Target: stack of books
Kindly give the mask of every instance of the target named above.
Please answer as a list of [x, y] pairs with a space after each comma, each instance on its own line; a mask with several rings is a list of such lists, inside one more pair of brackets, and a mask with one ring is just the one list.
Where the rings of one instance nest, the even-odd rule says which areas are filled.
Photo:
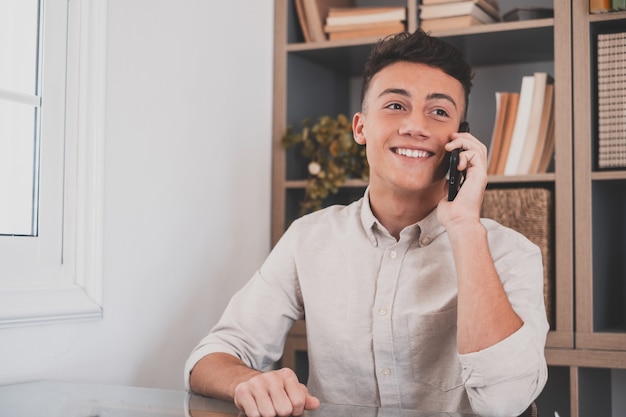
[[406, 7], [348, 7], [346, 8], [330, 8], [328, 14], [324, 28], [329, 40], [375, 37], [382, 37], [401, 32], [405, 30], [406, 13]]
[[322, 42], [327, 40], [324, 30], [324, 24], [330, 8], [335, 7], [355, 7], [355, 0], [294, 0], [297, 14], [305, 42]]
[[501, 20], [497, 0], [422, 0], [422, 4], [419, 6], [420, 12], [420, 27], [427, 32], [448, 30], [469, 27], [469, 26], [493, 23], [497, 22]]
[[620, 33], [604, 33], [598, 34], [597, 45], [597, 83], [598, 105], [598, 168], [626, 168], [626, 32]]
[[547, 172], [553, 159], [554, 149], [554, 83], [552, 77], [544, 72], [537, 72], [522, 78], [522, 84], [519, 92], [496, 92], [496, 115], [491, 142], [489, 149], [488, 174], [493, 175], [525, 175], [543, 173]]
[[294, 0], [299, 21], [305, 42], [321, 42], [329, 40], [374, 37], [380, 37], [405, 31], [406, 8], [401, 6], [361, 7], [356, 6], [355, 0]]

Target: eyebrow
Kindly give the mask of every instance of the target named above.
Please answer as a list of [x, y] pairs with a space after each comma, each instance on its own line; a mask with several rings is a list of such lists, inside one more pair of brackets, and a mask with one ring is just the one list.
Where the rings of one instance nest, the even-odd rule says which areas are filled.
[[410, 94], [407, 90], [399, 88], [389, 88], [384, 90], [379, 94], [379, 98], [387, 94], [396, 94], [401, 95], [406, 97], [410, 97], [411, 95]]
[[427, 96], [428, 101], [429, 100], [442, 99], [449, 101], [457, 109], [457, 105], [455, 101], [450, 95], [442, 93], [432, 93]]
[[[426, 96], [427, 100], [436, 100], [441, 99], [449, 101], [457, 109], [457, 105], [454, 99], [450, 95], [443, 93], [432, 93]], [[380, 93], [378, 97], [381, 97], [387, 94], [396, 94], [401, 95], [406, 97], [410, 97], [411, 95], [407, 90], [400, 88], [389, 88], [384, 90]]]

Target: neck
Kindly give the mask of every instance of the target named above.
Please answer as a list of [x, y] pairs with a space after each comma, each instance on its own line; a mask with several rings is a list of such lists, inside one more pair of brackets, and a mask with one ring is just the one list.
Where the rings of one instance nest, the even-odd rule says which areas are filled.
[[422, 220], [435, 209], [439, 202], [444, 197], [444, 188], [439, 184], [430, 189], [401, 193], [382, 187], [370, 186], [369, 196], [371, 208], [373, 213], [381, 224], [388, 230], [391, 235], [398, 239], [401, 231], [406, 227]]

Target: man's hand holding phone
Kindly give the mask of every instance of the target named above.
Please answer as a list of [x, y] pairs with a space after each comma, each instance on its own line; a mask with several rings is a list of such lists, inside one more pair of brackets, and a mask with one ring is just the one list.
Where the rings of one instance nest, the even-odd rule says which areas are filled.
[[485, 145], [469, 133], [469, 126], [466, 121], [460, 124], [458, 133], [452, 134], [451, 139], [445, 146], [451, 155], [450, 162], [450, 169], [447, 194], [438, 210], [441, 222], [446, 225], [449, 220], [469, 216], [479, 219], [483, 195], [487, 182], [487, 149]]

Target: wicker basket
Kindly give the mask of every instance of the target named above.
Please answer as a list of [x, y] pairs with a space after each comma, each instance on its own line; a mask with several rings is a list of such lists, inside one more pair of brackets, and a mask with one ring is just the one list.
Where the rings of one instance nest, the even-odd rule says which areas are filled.
[[544, 295], [548, 319], [552, 329], [554, 322], [554, 313], [553, 309], [554, 297], [554, 275], [553, 252], [554, 248], [553, 217], [553, 206], [552, 191], [542, 188], [512, 188], [510, 189], [489, 189], [485, 192], [481, 215], [483, 217], [492, 219], [523, 234], [541, 249], [544, 271]]

